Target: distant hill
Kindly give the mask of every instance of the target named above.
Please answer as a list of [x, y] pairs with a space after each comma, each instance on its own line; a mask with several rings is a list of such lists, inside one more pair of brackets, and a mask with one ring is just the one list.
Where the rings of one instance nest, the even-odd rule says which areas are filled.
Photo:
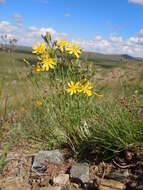
[[143, 58], [138, 58], [131, 56], [127, 54], [105, 54], [93, 52], [83, 52], [81, 56], [81, 59], [87, 59], [89, 61], [99, 61], [99, 59], [106, 60], [116, 61], [120, 61], [122, 59], [128, 60], [131, 61], [131, 60], [134, 61], [138, 61], [142, 60], [143, 62]]
[[32, 48], [27, 46], [16, 46], [15, 50], [16, 52], [25, 53], [32, 54]]
[[[107, 67], [110, 66], [117, 66], [118, 63], [130, 61], [128, 62], [136, 62], [143, 63], [143, 58], [138, 58], [131, 56], [127, 54], [105, 54], [94, 52], [83, 52], [81, 56], [80, 55], [80, 59], [86, 61], [90, 62], [94, 62], [97, 65], [102, 65], [100, 66], [105, 65], [103, 66], [107, 65]], [[32, 47], [22, 46], [16, 46], [15, 49], [15, 51], [21, 53], [32, 54]]]
[[[31, 47], [23, 46], [15, 46], [14, 49], [15, 52], [24, 53], [28, 54], [32, 54], [32, 48]], [[8, 50], [9, 49], [9, 45], [6, 45], [6, 49]], [[3, 51], [1, 47], [0, 50], [1, 51]]]
[[134, 61], [138, 61], [139, 59], [131, 56], [127, 54], [124, 54], [120, 56], [122, 57], [122, 58], [127, 60]]
[[143, 63], [143, 58], [138, 58], [131, 56], [127, 54], [105, 54], [93, 52], [83, 52], [80, 58], [81, 60], [93, 62], [97, 65], [100, 65], [106, 67], [104, 66], [108, 67], [112, 67], [117, 66], [121, 63], [128, 62], [132, 62]]

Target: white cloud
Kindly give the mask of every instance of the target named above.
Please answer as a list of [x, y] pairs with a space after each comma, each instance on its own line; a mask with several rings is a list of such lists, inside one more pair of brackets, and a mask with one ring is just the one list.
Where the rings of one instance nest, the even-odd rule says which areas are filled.
[[70, 14], [69, 13], [65, 13], [64, 16], [66, 17], [70, 17]]
[[21, 22], [21, 18], [22, 19], [20, 14], [16, 13], [13, 15], [13, 19], [14, 18], [16, 22]]
[[139, 57], [143, 57], [143, 28], [142, 30], [138, 32], [135, 36], [132, 36], [127, 39], [124, 39], [120, 36], [114, 36], [112, 35], [107, 38], [105, 38], [101, 36], [97, 36], [93, 39], [87, 41], [83, 40], [82, 40], [73, 41], [77, 43], [85, 50], [102, 53], [109, 54], [129, 54], [133, 56]]
[[0, 33], [12, 33], [16, 31], [17, 30], [17, 26], [13, 25], [10, 23], [6, 21], [1, 21], [0, 24]]
[[37, 38], [42, 35], [44, 35], [48, 32], [54, 37], [55, 37], [59, 34], [53, 29], [51, 28], [47, 28], [41, 27], [43, 28], [39, 28], [32, 26], [27, 29], [27, 33], [30, 33], [30, 35], [36, 38]]
[[143, 0], [128, 0], [128, 2], [137, 4], [142, 5], [143, 5]]
[[41, 40], [41, 36], [42, 34], [46, 34], [46, 32], [50, 32], [53, 38], [56, 39], [59, 37], [68, 38], [72, 41], [79, 44], [81, 48], [85, 49], [84, 50], [100, 52], [101, 53], [114, 54], [112, 53], [119, 54], [129, 54], [133, 56], [142, 57], [143, 57], [143, 29], [140, 30], [137, 34], [126, 39], [125, 39], [121, 36], [111, 35], [107, 38], [105, 38], [101, 35], [97, 36], [96, 35], [94, 39], [87, 40], [81, 39], [77, 40], [73, 40], [65, 33], [58, 33], [55, 29], [46, 27], [41, 27], [41, 28], [34, 26], [27, 27], [27, 28], [18, 26], [17, 23], [15, 25], [10, 23], [10, 22], [5, 21], [1, 21], [0, 24], [0, 35], [5, 35], [5, 34], [10, 37], [14, 37], [18, 40], [18, 44], [23, 45], [31, 46], [32, 44], [37, 43], [38, 40]]
[[19, 44], [21, 45], [25, 45], [30, 46], [34, 43], [37, 43], [38, 40], [41, 40], [41, 36], [43, 33], [43, 35], [47, 33], [45, 32], [50, 32], [53, 38], [55, 39], [61, 36], [66, 36], [67, 34], [63, 32], [64, 33], [58, 33], [55, 29], [51, 28], [41, 27], [41, 28], [33, 26], [28, 27], [26, 28], [21, 25], [21, 27], [20, 28], [18, 24], [20, 20], [21, 22], [21, 16], [17, 14], [15, 14], [14, 18], [16, 23], [14, 24], [9, 23], [11, 22], [4, 21], [0, 21], [0, 36], [2, 35], [13, 36], [13, 37], [15, 36], [18, 41]]
[[0, 0], [0, 3], [5, 3], [7, 1], [5, 0]]

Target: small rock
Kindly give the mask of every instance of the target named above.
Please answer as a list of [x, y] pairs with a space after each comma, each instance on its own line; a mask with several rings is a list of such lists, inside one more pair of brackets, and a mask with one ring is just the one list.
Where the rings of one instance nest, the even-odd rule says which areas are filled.
[[69, 175], [67, 174], [59, 174], [57, 177], [53, 178], [53, 183], [56, 184], [61, 185], [65, 185], [69, 183]]
[[124, 182], [129, 175], [129, 174], [128, 170], [125, 170], [124, 173], [121, 173], [117, 171], [109, 173], [107, 177], [109, 179], [118, 180], [116, 181]]
[[76, 163], [78, 164], [74, 164], [71, 169], [70, 172], [70, 177], [74, 180], [78, 182], [87, 183], [88, 183], [89, 179], [89, 165], [86, 163]]
[[74, 186], [77, 190], [79, 188], [79, 184], [73, 183], [72, 182], [73, 188]]
[[129, 151], [126, 151], [125, 156], [126, 160], [128, 161], [132, 160], [133, 156], [133, 153]]
[[124, 177], [129, 177], [130, 176], [129, 171], [127, 168], [123, 173]]
[[51, 151], [39, 151], [39, 153], [35, 156], [34, 161], [32, 167], [32, 169], [37, 170], [39, 172], [41, 172], [45, 170], [45, 168], [43, 164], [45, 163], [43, 162], [47, 162], [45, 161], [57, 164], [63, 163], [64, 160], [62, 155], [60, 151], [58, 150], [53, 150]]
[[98, 188], [98, 190], [119, 190], [117, 189], [108, 187], [100, 185]]
[[102, 188], [102, 186], [108, 187], [113, 189], [124, 190], [125, 189], [125, 185], [122, 183], [118, 181], [113, 180], [109, 180], [103, 179], [104, 180], [100, 180], [99, 187]]

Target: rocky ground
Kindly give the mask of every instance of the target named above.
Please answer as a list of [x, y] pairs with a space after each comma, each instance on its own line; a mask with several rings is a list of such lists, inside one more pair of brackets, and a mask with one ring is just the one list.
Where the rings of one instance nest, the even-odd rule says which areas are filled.
[[138, 158], [130, 152], [126, 152], [123, 158], [122, 157], [115, 159], [108, 163], [101, 161], [99, 163], [93, 162], [77, 162], [73, 159], [64, 151], [60, 152], [59, 150], [47, 151], [40, 151], [36, 154], [31, 154], [25, 153], [21, 150], [16, 150], [13, 152], [9, 152], [7, 158], [5, 166], [1, 174], [0, 179], [0, 189], [3, 190], [78, 190], [82, 189], [91, 190], [122, 190], [126, 189], [133, 190], [143, 190], [143, 166], [142, 157]]

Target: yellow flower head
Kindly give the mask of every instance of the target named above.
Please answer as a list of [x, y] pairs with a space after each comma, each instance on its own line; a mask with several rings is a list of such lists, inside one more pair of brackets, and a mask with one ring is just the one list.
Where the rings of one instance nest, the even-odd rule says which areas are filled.
[[20, 110], [21, 114], [22, 113], [25, 111], [24, 107], [21, 107]]
[[65, 40], [59, 39], [56, 43], [56, 48], [59, 48], [62, 52], [66, 51], [67, 53], [75, 55], [78, 59], [81, 53], [81, 50], [80, 50], [78, 45], [77, 44], [73, 44]]
[[54, 67], [56, 64], [56, 63], [55, 59], [54, 59], [50, 57], [49, 58], [49, 54], [46, 54], [42, 60], [41, 58], [41, 67], [43, 71], [48, 71], [50, 69], [54, 69]]
[[76, 44], [77, 45], [73, 44], [70, 43], [68, 47], [67, 46], [66, 51], [70, 54], [74, 54], [78, 59], [80, 55], [81, 54], [81, 50], [80, 50], [78, 45]]
[[59, 48], [63, 53], [66, 48], [67, 45], [68, 47], [69, 43], [69, 42], [65, 40], [59, 39], [56, 43], [56, 48]]
[[42, 106], [42, 102], [40, 100], [36, 100], [35, 103], [36, 108], [37, 107], [41, 107]]
[[34, 68], [33, 70], [38, 73], [42, 70], [41, 69], [40, 62], [38, 62]]
[[43, 41], [40, 45], [40, 40], [37, 45], [38, 46], [34, 45], [32, 49], [32, 53], [39, 55], [43, 54], [44, 52], [45, 54], [46, 48], [45, 44]]
[[89, 81], [87, 82], [81, 86], [81, 88], [80, 92], [84, 92], [83, 93], [88, 95], [89, 97], [92, 96], [92, 86], [90, 82]]
[[79, 82], [75, 83], [72, 81], [68, 83], [67, 93], [68, 92], [72, 97], [72, 95], [77, 93], [79, 90]]

